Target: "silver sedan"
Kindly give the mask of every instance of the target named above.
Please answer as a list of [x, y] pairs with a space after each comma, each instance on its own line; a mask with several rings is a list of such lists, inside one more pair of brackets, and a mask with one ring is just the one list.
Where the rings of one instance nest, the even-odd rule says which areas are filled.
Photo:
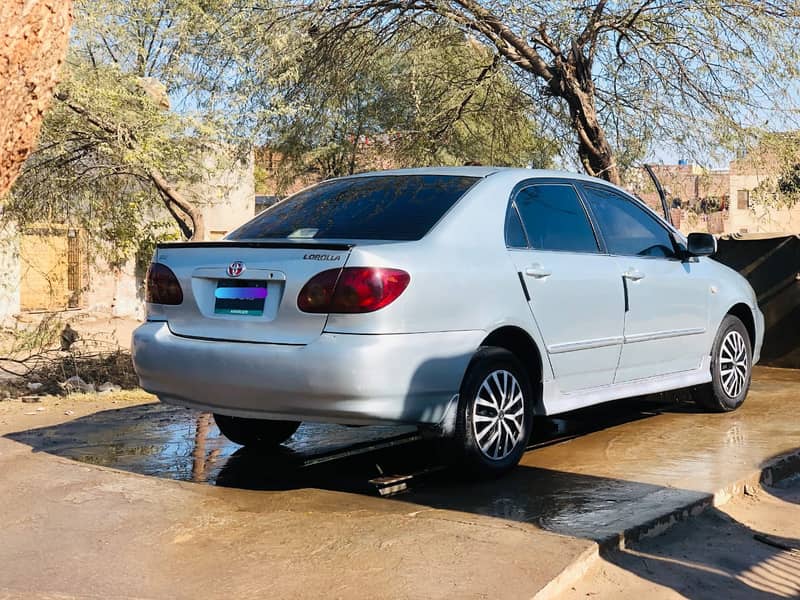
[[515, 466], [524, 451], [536, 415], [550, 415], [616, 399], [691, 387], [698, 403], [712, 411], [734, 410], [744, 401], [763, 338], [763, 318], [750, 285], [740, 275], [710, 258], [717, 245], [709, 234], [690, 234], [688, 239], [634, 197], [604, 181], [565, 172], [469, 167], [386, 171], [326, 181], [286, 198], [219, 241], [159, 244], [147, 278], [147, 321], [133, 333], [134, 362], [143, 387], [165, 401], [214, 413], [221, 431], [235, 442], [256, 447], [281, 444], [306, 420], [348, 424], [413, 423], [436, 429], [453, 451], [453, 459], [473, 474], [496, 474]]

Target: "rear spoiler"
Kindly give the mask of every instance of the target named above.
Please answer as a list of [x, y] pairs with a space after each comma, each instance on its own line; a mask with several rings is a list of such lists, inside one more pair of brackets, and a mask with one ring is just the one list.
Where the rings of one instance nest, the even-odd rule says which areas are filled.
[[291, 242], [267, 241], [232, 241], [221, 240], [219, 241], [198, 241], [176, 242], [166, 242], [157, 244], [157, 249], [176, 248], [271, 248], [294, 249], [313, 249], [337, 251], [343, 251], [350, 250], [356, 244], [341, 243]]

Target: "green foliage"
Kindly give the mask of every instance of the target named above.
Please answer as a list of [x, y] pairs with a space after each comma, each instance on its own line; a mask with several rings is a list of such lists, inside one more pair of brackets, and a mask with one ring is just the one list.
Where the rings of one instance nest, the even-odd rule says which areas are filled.
[[197, 138], [184, 132], [192, 123], [162, 109], [142, 87], [138, 78], [122, 72], [114, 65], [91, 66], [73, 54], [67, 65], [66, 76], [59, 88], [74, 104], [90, 107], [93, 117], [115, 128], [110, 132], [92, 122], [59, 100], [55, 100], [45, 119], [37, 149], [28, 160], [5, 208], [6, 215], [12, 216], [23, 226], [40, 222], [65, 223], [82, 228], [113, 263], [123, 261], [135, 251], [138, 243], [163, 215], [163, 199], [148, 177], [148, 170], [157, 168], [173, 179], [190, 181], [198, 176], [198, 161], [185, 160], [197, 151]]
[[544, 138], [536, 122], [536, 108], [529, 97], [523, 93], [512, 78], [512, 71], [487, 49], [454, 29], [421, 29], [397, 54], [401, 57], [395, 64], [390, 79], [395, 97], [407, 100], [399, 104], [397, 129], [399, 136], [397, 158], [401, 164], [412, 166], [431, 164], [456, 165], [471, 162], [493, 165], [549, 167], [557, 150], [555, 141]]
[[495, 49], [514, 72], [519, 87], [535, 100], [539, 126], [553, 138], [569, 140], [563, 156], [601, 174], [631, 165], [652, 151], [667, 146], [707, 163], [710, 155], [736, 150], [752, 125], [767, 129], [796, 127], [799, 106], [797, 82], [800, 77], [800, 14], [796, 0], [714, 0], [699, 2], [668, 0], [575, 1], [571, 0], [475, 0], [412, 2], [401, 0], [330, 0], [323, 2], [299, 0], [290, 5], [301, 14], [333, 45], [352, 31], [373, 31], [387, 45], [395, 44], [414, 23], [445, 22]]
[[256, 193], [261, 193], [269, 189], [269, 172], [265, 167], [259, 164], [254, 164], [254, 188]]
[[140, 280], [143, 280], [149, 266], [153, 259], [156, 247], [159, 242], [180, 240], [180, 234], [177, 230], [174, 223], [170, 221], [165, 221], [159, 222], [156, 221], [148, 223], [147, 227], [143, 230], [137, 240], [137, 246], [135, 250], [135, 271]]
[[779, 208], [789, 208], [800, 202], [800, 132], [784, 132], [767, 134], [755, 134], [747, 153], [739, 162], [742, 169], [759, 177], [759, 185], [751, 192], [759, 204]]
[[796, 163], [789, 166], [780, 176], [778, 180], [778, 189], [782, 194], [796, 198], [800, 195], [800, 163]]
[[[180, 0], [77, 0], [75, 25], [62, 81], [44, 123], [38, 147], [28, 161], [5, 207], [5, 213], [23, 226], [38, 222], [60, 222], [83, 228], [97, 247], [113, 264], [123, 262], [136, 253], [138, 246], [158, 232], [166, 234], [163, 221], [170, 218], [168, 204], [176, 223], [185, 223], [187, 213], [177, 210], [162, 187], [157, 186], [153, 172], [182, 191], [225, 166], [227, 155], [233, 160], [238, 141], [222, 113], [210, 107], [212, 79], [225, 70], [220, 66], [229, 45], [212, 39], [227, 6], [225, 2]], [[190, 105], [192, 109], [169, 110], [173, 97]], [[203, 50], [214, 43], [214, 52]]]
[[490, 52], [452, 27], [431, 26], [410, 28], [394, 44], [381, 43], [370, 31], [349, 33], [346, 43], [331, 49], [315, 45], [314, 39], [298, 34], [296, 43], [307, 48], [294, 65], [283, 65], [293, 72], [283, 79], [271, 101], [292, 108], [266, 126], [267, 143], [284, 157], [281, 175], [284, 183], [305, 172], [313, 171], [322, 178], [376, 168], [430, 165], [457, 165], [469, 162], [515, 166], [549, 166], [557, 145], [540, 134], [534, 120], [536, 112], [531, 100], [512, 82], [511, 71]]

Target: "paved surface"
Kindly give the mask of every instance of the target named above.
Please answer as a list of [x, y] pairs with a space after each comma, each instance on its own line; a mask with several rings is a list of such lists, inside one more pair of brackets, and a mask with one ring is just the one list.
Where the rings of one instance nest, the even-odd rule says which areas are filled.
[[[533, 447], [516, 471], [502, 480], [472, 485], [441, 472], [415, 478], [408, 493], [380, 499], [370, 481], [379, 475], [414, 473], [436, 464], [435, 448], [424, 440], [343, 457], [342, 452], [411, 433], [407, 429], [303, 427], [287, 449], [269, 457], [248, 455], [222, 439], [211, 422], [188, 411], [150, 404], [96, 413], [76, 410], [77, 419], [61, 424], [53, 411], [24, 418], [0, 418], [1, 505], [4, 509], [0, 548], [0, 589], [14, 596], [24, 591], [33, 597], [54, 593], [103, 597], [185, 597], [204, 595], [303, 597], [530, 597], [599, 540], [719, 489], [749, 474], [773, 456], [800, 448], [796, 414], [800, 399], [800, 373], [761, 369], [743, 410], [723, 415], [696, 413], [690, 404], [636, 399], [541, 421]], [[46, 421], [49, 426], [36, 429], [27, 423]]]
[[663, 535], [606, 556], [579, 582], [562, 594], [562, 600], [575, 600], [586, 597], [655, 600], [682, 598], [723, 598], [731, 600], [763, 600], [781, 598], [800, 598], [800, 477], [772, 487], [751, 489], [750, 494], [735, 498], [720, 509], [709, 510], [699, 517], [677, 525]]

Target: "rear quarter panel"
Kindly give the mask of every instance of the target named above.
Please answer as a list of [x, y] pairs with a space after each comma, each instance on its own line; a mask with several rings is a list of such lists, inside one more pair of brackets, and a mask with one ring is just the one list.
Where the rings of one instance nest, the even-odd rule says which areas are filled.
[[532, 316], [515, 268], [506, 249], [504, 235], [505, 213], [511, 190], [520, 179], [519, 175], [500, 173], [478, 182], [421, 241], [379, 245], [359, 245], [352, 250], [346, 266], [383, 266], [406, 270], [411, 276], [409, 286], [393, 304], [373, 313], [354, 315], [330, 315], [325, 330], [329, 332], [381, 334], [481, 330], [487, 334], [500, 327], [510, 325], [525, 329], [541, 349], [541, 337], [533, 322]]

